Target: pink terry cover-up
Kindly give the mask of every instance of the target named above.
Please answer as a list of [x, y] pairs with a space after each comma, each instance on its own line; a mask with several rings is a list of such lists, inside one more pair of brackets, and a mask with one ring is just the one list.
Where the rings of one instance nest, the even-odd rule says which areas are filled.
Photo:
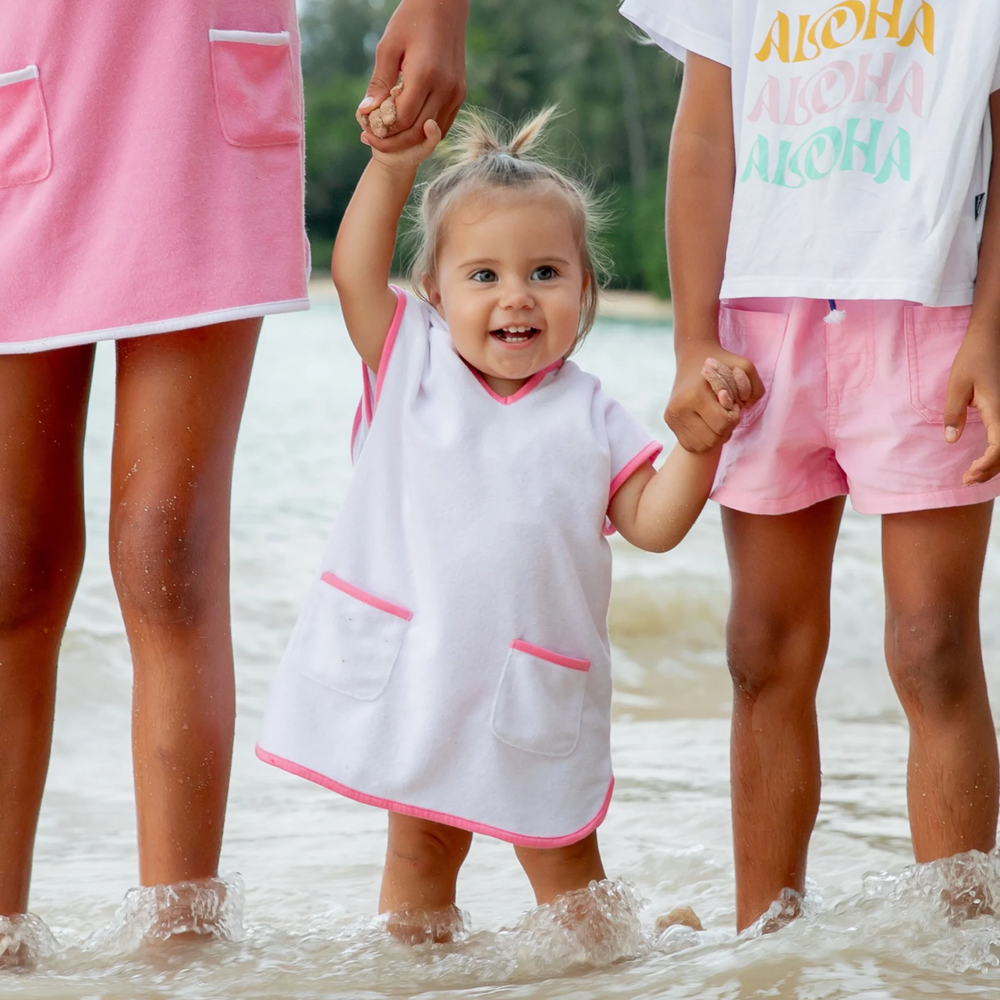
[[101, 340], [150, 334], [308, 307], [306, 286], [308, 259], [303, 216], [303, 112], [294, 0], [120, 0], [71, 4], [62, 0], [4, 0], [0, 36], [0, 353], [29, 352]]

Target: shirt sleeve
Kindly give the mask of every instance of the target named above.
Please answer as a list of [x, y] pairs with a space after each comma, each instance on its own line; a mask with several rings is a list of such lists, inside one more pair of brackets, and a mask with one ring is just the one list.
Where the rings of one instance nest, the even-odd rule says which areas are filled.
[[727, 66], [732, 66], [733, 32], [733, 0], [625, 0], [620, 9], [621, 13], [649, 36], [656, 44], [682, 61], [689, 51]]
[[603, 422], [610, 455], [610, 468], [609, 503], [623, 483], [643, 464], [655, 460], [662, 451], [663, 446], [652, 438], [642, 425], [617, 401], [599, 392], [597, 402]]

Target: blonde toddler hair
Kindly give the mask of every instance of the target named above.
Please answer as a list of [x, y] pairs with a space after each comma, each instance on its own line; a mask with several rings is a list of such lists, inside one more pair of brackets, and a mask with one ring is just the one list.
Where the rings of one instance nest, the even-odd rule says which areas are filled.
[[424, 275], [436, 276], [442, 235], [450, 213], [459, 200], [472, 193], [493, 191], [534, 193], [548, 189], [563, 199], [570, 210], [585, 279], [580, 324], [576, 340], [577, 346], [593, 325], [597, 312], [600, 290], [608, 270], [604, 255], [597, 242], [597, 235], [601, 227], [601, 215], [590, 188], [529, 154], [538, 146], [541, 135], [558, 110], [553, 106], [543, 110], [520, 128], [506, 141], [495, 120], [478, 111], [466, 111], [455, 124], [448, 141], [451, 164], [425, 187], [421, 200], [416, 228], [417, 248], [411, 272], [414, 288], [421, 289]]

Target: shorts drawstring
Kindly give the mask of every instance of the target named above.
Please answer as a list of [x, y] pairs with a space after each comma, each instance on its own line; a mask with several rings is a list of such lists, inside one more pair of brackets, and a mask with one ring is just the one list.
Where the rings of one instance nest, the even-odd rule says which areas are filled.
[[830, 307], [830, 311], [824, 320], [825, 323], [833, 325], [840, 325], [846, 320], [846, 312], [837, 308], [836, 300], [830, 299], [828, 302]]

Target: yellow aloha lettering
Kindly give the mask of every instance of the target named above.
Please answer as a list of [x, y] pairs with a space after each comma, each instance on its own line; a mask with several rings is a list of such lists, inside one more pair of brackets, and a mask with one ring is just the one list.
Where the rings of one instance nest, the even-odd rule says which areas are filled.
[[790, 61], [790, 27], [788, 14], [779, 11], [770, 29], [762, 47], [756, 54], [756, 59], [763, 62], [768, 60], [771, 56], [772, 50], [776, 52], [780, 61], [787, 63]]
[[908, 29], [898, 43], [900, 47], [912, 46], [919, 35], [928, 53], [934, 56], [934, 44], [935, 14], [933, 6], [925, 0], [916, 12]]
[[[816, 26], [822, 25], [821, 40], [824, 49], [836, 49], [844, 46], [855, 40], [864, 28], [866, 19], [866, 13], [865, 4], [860, 0], [841, 0], [843, 1], [820, 16]], [[847, 25], [852, 13], [854, 18], [854, 30], [850, 37], [837, 37], [835, 30], [839, 32]]]
[[877, 35], [878, 18], [883, 19], [888, 25], [888, 31], [886, 37], [892, 39], [898, 39], [900, 31], [900, 22], [904, 0], [892, 0], [892, 11], [883, 11], [880, 7], [881, 0], [872, 0], [868, 22], [864, 38], [868, 40], [876, 39]]

